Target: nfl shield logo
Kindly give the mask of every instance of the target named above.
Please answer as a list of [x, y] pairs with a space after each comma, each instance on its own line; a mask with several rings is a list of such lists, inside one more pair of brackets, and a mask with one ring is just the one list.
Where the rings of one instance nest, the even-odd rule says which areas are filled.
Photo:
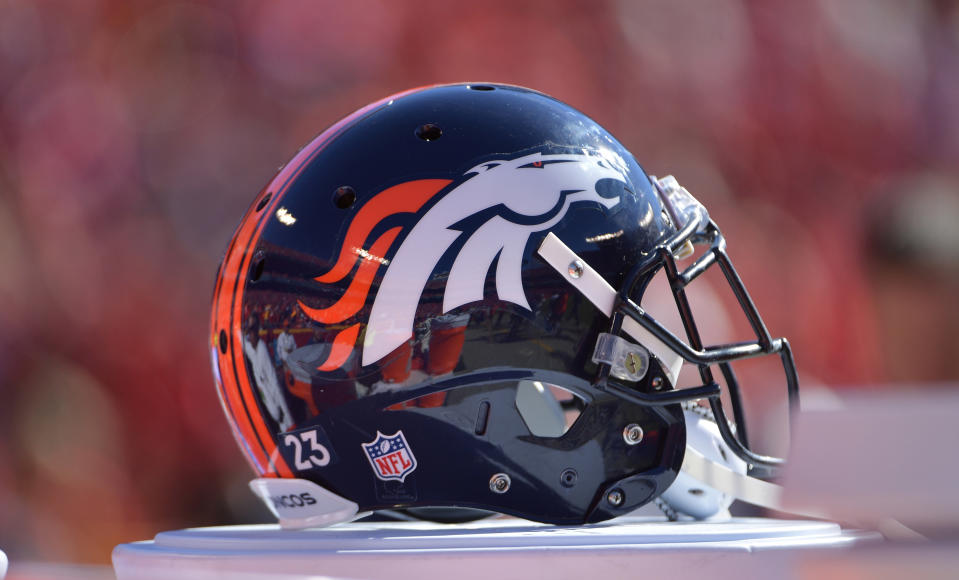
[[362, 444], [365, 453], [377, 477], [382, 480], [398, 480], [403, 482], [408, 474], [415, 470], [417, 463], [412, 451], [400, 429], [392, 435], [388, 436], [377, 431], [377, 436], [372, 442]]

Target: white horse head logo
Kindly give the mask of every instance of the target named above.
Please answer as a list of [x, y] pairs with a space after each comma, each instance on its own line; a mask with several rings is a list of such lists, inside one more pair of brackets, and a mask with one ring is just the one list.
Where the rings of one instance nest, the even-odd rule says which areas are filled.
[[[572, 204], [580, 202], [595, 202], [609, 209], [619, 203], [619, 199], [602, 197], [596, 190], [596, 183], [604, 178], [625, 182], [624, 172], [607, 158], [583, 154], [549, 154], [536, 153], [514, 159], [490, 161], [474, 167], [464, 175], [473, 175], [443, 196], [412, 228], [390, 262], [375, 298], [367, 325], [362, 354], [362, 365], [368, 365], [381, 359], [412, 337], [415, 314], [424, 288], [440, 259], [461, 235], [470, 235], [455, 259], [448, 277], [442, 308], [444, 313], [470, 302], [482, 300], [485, 281], [494, 259], [496, 263], [495, 285], [498, 298], [530, 310], [521, 279], [523, 253], [531, 234], [551, 228], [563, 218]], [[458, 224], [474, 216], [488, 219], [471, 233], [460, 230]]]

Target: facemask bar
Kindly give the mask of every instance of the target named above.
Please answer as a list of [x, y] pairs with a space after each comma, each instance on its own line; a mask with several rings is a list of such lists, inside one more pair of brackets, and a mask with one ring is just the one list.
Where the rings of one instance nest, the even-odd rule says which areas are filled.
[[[772, 339], [753, 302], [728, 256], [723, 236], [702, 205], [670, 176], [653, 182], [678, 230], [635, 266], [627, 276], [624, 284], [617, 294], [611, 319], [611, 334], [619, 335], [625, 317], [631, 318], [684, 359], [698, 366], [703, 385], [669, 391], [642, 393], [609, 380], [610, 365], [601, 363], [595, 386], [638, 404], [663, 405], [704, 398], [708, 399], [723, 439], [736, 454], [748, 464], [750, 474], [760, 477], [773, 477], [785, 461], [780, 458], [757, 454], [749, 449], [739, 384], [730, 362], [763, 355], [779, 354], [785, 372], [790, 416], [798, 410], [798, 380], [789, 343], [785, 338]], [[756, 341], [704, 346], [685, 291], [685, 287], [717, 263], [731, 287], [756, 336]], [[664, 269], [683, 323], [688, 343], [673, 334], [628, 297], [636, 292], [642, 295], [653, 276], [660, 268]], [[726, 416], [720, 396], [721, 388], [714, 378], [712, 366], [717, 364], [727, 386], [737, 431], [733, 433]], [[675, 259], [691, 255], [693, 244], [709, 244], [709, 249], [684, 270], [679, 270]]]

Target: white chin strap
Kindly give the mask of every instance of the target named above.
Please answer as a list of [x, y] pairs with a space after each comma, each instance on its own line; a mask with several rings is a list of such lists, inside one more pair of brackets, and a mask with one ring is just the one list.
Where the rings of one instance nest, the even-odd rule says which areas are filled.
[[681, 472], [687, 474], [714, 489], [735, 499], [758, 506], [785, 513], [817, 519], [826, 519], [827, 515], [811, 510], [799, 510], [793, 507], [784, 508], [781, 502], [783, 488], [779, 485], [748, 476], [707, 458], [695, 448], [687, 446]]
[[728, 515], [727, 509], [734, 499], [783, 512], [780, 502], [782, 488], [775, 484], [747, 476], [747, 464], [737, 456], [723, 439], [711, 413], [697, 406], [687, 407], [684, 403], [684, 416], [686, 424], [687, 444], [683, 464], [675, 481], [659, 498], [677, 512], [699, 519]]
[[779, 511], [783, 511], [780, 500], [782, 492], [782, 486], [754, 478], [733, 470], [726, 466], [707, 458], [695, 448], [687, 446], [681, 472], [687, 474], [708, 486], [724, 494], [751, 504]]
[[[689, 441], [680, 475], [684, 474], [698, 483], [694, 486], [685, 478], [680, 479], [679, 489], [702, 491], [707, 499], [722, 494], [759, 506], [782, 511], [780, 500], [782, 488], [775, 484], [747, 476], [744, 464], [733, 469], [717, 458], [708, 457], [698, 449], [708, 450], [707, 455], [722, 446], [727, 457], [736, 457], [717, 433], [707, 448], [704, 443]], [[536, 252], [572, 286], [608, 317], [612, 315], [616, 296], [616, 292], [608, 282], [557, 237], [549, 232]], [[623, 322], [622, 329], [661, 361], [672, 384], [675, 385], [684, 361], [682, 357], [628, 316]], [[728, 502], [718, 501], [683, 501], [675, 499], [671, 502], [667, 499], [671, 506], [685, 514], [702, 519], [716, 514], [728, 507]]]

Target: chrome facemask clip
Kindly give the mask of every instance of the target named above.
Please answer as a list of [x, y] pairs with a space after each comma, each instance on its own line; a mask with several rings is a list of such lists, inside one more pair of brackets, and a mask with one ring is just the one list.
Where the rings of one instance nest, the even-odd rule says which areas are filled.
[[649, 354], [646, 349], [623, 338], [609, 333], [599, 333], [592, 358], [593, 363], [604, 363], [610, 365], [610, 375], [622, 380], [633, 382], [641, 380], [647, 373], [649, 366]]

